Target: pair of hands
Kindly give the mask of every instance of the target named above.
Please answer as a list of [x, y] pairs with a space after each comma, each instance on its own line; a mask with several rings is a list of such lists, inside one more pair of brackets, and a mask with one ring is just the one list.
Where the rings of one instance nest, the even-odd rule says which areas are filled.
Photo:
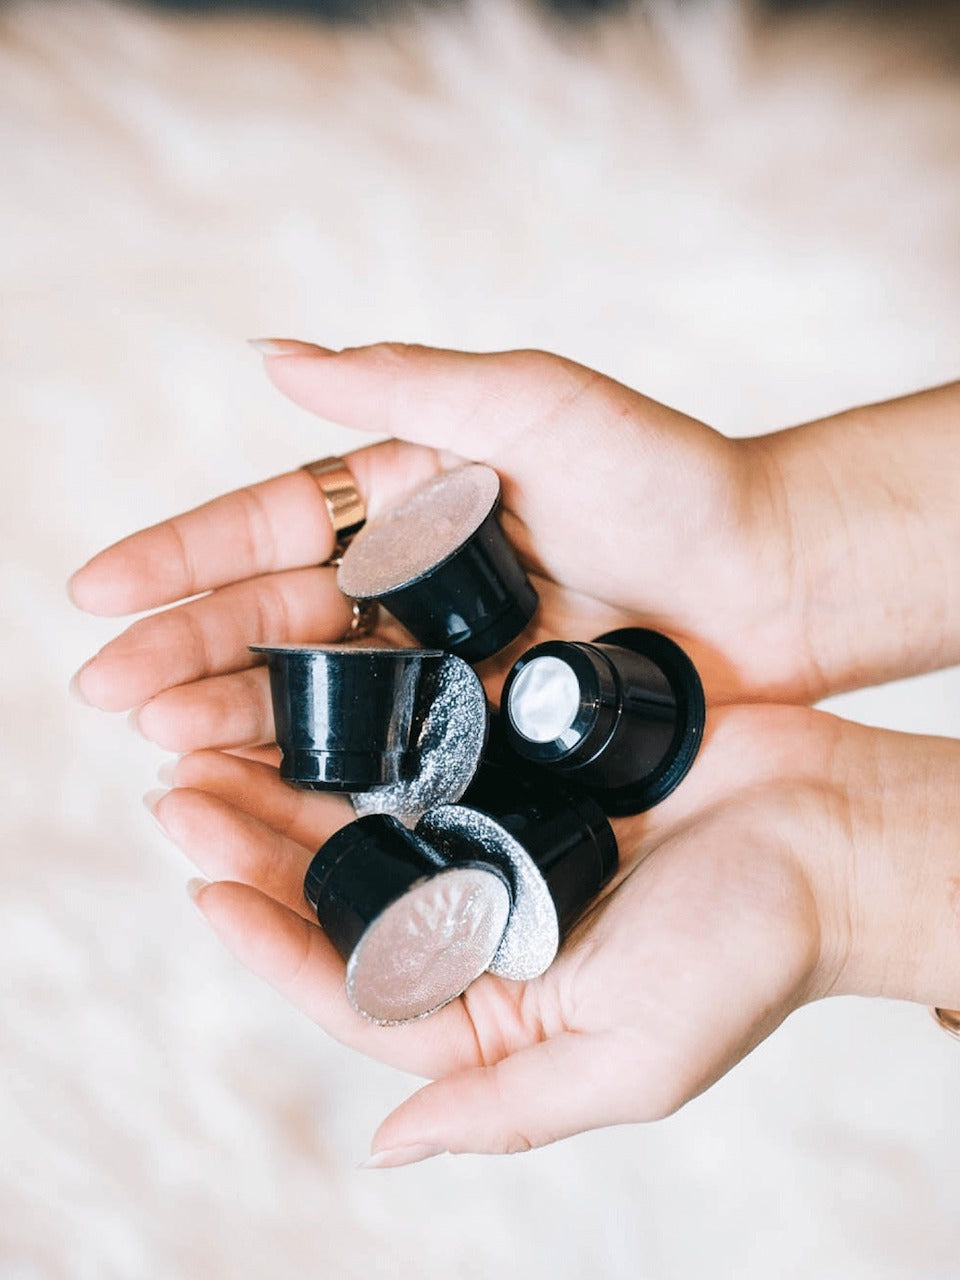
[[[118, 615], [171, 606], [132, 625], [79, 670], [74, 690], [105, 711], [133, 709], [140, 732], [181, 757], [153, 813], [209, 880], [195, 895], [198, 907], [231, 951], [339, 1040], [432, 1081], [387, 1118], [374, 1137], [372, 1164], [402, 1164], [444, 1151], [514, 1152], [589, 1128], [665, 1116], [717, 1079], [803, 1002], [834, 992], [885, 993], [960, 1005], [960, 966], [938, 987], [941, 955], [916, 942], [915, 901], [903, 910], [912, 877], [941, 875], [939, 845], [915, 863], [918, 791], [929, 808], [945, 802], [956, 761], [953, 744], [867, 730], [802, 705], [845, 685], [941, 662], [944, 635], [914, 645], [909, 656], [845, 642], [861, 623], [855, 591], [835, 587], [851, 618], [825, 592], [810, 550], [829, 543], [830, 574], [854, 552], [823, 533], [836, 493], [812, 501], [808, 536], [785, 474], [795, 448], [788, 432], [779, 455], [767, 438], [735, 442], [586, 368], [537, 352], [473, 355], [389, 345], [333, 353], [304, 343], [264, 343], [267, 371], [281, 391], [325, 419], [391, 437], [346, 459], [374, 518], [414, 485], [469, 458], [491, 464], [503, 478], [503, 524], [541, 594], [541, 609], [520, 642], [479, 669], [492, 699], [518, 651], [545, 638], [587, 638], [617, 626], [644, 625], [668, 632], [688, 650], [703, 676], [710, 709], [701, 755], [683, 785], [653, 812], [615, 822], [622, 862], [617, 880], [581, 921], [546, 975], [525, 985], [483, 976], [455, 1003], [420, 1024], [381, 1029], [356, 1016], [345, 1000], [342, 963], [302, 900], [302, 876], [317, 847], [353, 814], [345, 799], [293, 790], [278, 779], [267, 673], [246, 651], [251, 642], [334, 642], [351, 616], [326, 561], [334, 544], [325, 506], [311, 476], [297, 471], [226, 496], [126, 539], [92, 559], [70, 582], [74, 602], [94, 614]], [[946, 908], [938, 928], [949, 938], [952, 918]]]

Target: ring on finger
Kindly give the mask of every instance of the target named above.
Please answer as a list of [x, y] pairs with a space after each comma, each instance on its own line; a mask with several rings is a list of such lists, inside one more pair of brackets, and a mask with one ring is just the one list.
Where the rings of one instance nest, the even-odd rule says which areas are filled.
[[311, 475], [317, 484], [326, 507], [335, 541], [331, 555], [325, 563], [334, 566], [339, 565], [347, 546], [364, 525], [366, 518], [365, 503], [357, 487], [356, 482], [343, 457], [331, 456], [303, 465], [302, 469]]

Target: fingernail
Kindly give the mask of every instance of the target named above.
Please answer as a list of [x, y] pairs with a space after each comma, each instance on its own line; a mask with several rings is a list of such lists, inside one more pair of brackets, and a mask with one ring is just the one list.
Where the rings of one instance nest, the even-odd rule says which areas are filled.
[[68, 686], [69, 692], [73, 698], [84, 705], [91, 705], [81, 689], [80, 683], [82, 675], [88, 664], [84, 664], [73, 676], [70, 681]]
[[372, 1155], [357, 1166], [362, 1169], [376, 1169], [398, 1167], [422, 1161], [445, 1153], [445, 1147], [432, 1144], [410, 1144], [381, 1151]]
[[186, 891], [191, 900], [196, 902], [200, 892], [204, 888], [211, 882], [200, 877], [196, 877], [188, 880], [185, 885]]
[[160, 829], [166, 834], [166, 830], [157, 812], [157, 807], [161, 799], [169, 793], [168, 790], [159, 788], [147, 791], [142, 798], [144, 806], [154, 819]]
[[337, 354], [333, 350], [315, 344], [292, 339], [264, 338], [248, 339], [248, 343], [258, 352], [265, 357], [285, 357], [298, 356], [305, 357]]
[[175, 773], [181, 757], [177, 756], [173, 758], [165, 760], [158, 766], [157, 775], [159, 781], [163, 782], [167, 787], [171, 787], [175, 785]]

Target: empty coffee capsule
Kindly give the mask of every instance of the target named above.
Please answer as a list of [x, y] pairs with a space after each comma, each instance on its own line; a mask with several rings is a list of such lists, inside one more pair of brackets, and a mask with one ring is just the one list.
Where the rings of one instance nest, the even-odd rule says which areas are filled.
[[386, 814], [362, 817], [340, 830], [324, 844], [311, 863], [304, 882], [304, 894], [334, 946], [347, 963], [346, 992], [355, 1010], [382, 1024], [400, 1023], [427, 1015], [457, 997], [486, 969], [500, 944], [509, 918], [511, 898], [505, 876], [495, 866], [466, 859], [453, 866], [429, 843]]
[[660, 802], [677, 786], [692, 764], [701, 743], [705, 716], [704, 691], [694, 665], [680, 647], [666, 637], [651, 630], [628, 628], [604, 634], [591, 643], [552, 641], [532, 647], [517, 660], [504, 685], [501, 704], [504, 737], [509, 748], [524, 760], [562, 774], [590, 790], [608, 813], [619, 815], [643, 811]]
[[513, 904], [503, 937], [488, 968], [492, 974], [522, 981], [542, 974], [553, 960], [564, 935], [615, 873], [619, 861], [616, 839], [604, 812], [591, 796], [555, 778], [483, 764], [461, 804], [440, 806], [425, 813], [416, 832], [437, 851], [448, 865], [493, 864], [508, 878]]
[[424, 645], [448, 650], [473, 663], [500, 651], [522, 631], [535, 612], [538, 598], [495, 517], [500, 495], [499, 477], [489, 466], [472, 464], [439, 475], [398, 506], [364, 527], [347, 548], [338, 572], [338, 584], [345, 594], [357, 600], [378, 600]]
[[348, 646], [285, 646], [254, 646], [252, 651], [267, 654], [277, 741], [282, 753], [280, 776], [302, 788], [351, 792], [358, 813], [389, 812], [412, 824], [430, 805], [457, 800], [472, 778], [482, 754], [487, 725], [487, 704], [479, 679], [467, 662], [438, 650], [364, 649]]

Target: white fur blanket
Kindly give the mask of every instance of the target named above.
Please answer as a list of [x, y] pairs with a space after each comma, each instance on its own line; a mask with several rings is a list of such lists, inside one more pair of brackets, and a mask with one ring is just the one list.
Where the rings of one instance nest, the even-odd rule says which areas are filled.
[[[97, 547], [174, 509], [345, 445], [344, 435], [311, 421], [272, 393], [242, 338], [263, 333], [307, 335], [332, 345], [391, 337], [481, 348], [528, 344], [563, 350], [736, 434], [956, 377], [960, 305], [960, 89], [936, 40], [827, 17], [753, 22], [734, 4], [659, 6], [607, 19], [588, 32], [560, 31], [506, 0], [412, 18], [390, 31], [331, 31], [296, 20], [166, 15], [98, 0], [36, 0], [0, 8], [0, 397], [3, 439], [2, 888], [0, 892], [0, 1275], [6, 1280], [247, 1280], [283, 1277], [544, 1277], [933, 1280], [956, 1276], [960, 1251], [960, 1052], [918, 1008], [841, 1000], [803, 1011], [721, 1084], [666, 1124], [592, 1134], [521, 1158], [447, 1158], [393, 1174], [355, 1171], [376, 1122], [414, 1083], [332, 1044], [221, 953], [179, 888], [189, 869], [138, 806], [159, 757], [121, 723], [65, 701], [69, 672], [115, 629], [71, 612], [61, 583]], [[903, 728], [955, 733], [960, 725], [960, 679], [951, 673], [845, 699], [848, 713]]]

